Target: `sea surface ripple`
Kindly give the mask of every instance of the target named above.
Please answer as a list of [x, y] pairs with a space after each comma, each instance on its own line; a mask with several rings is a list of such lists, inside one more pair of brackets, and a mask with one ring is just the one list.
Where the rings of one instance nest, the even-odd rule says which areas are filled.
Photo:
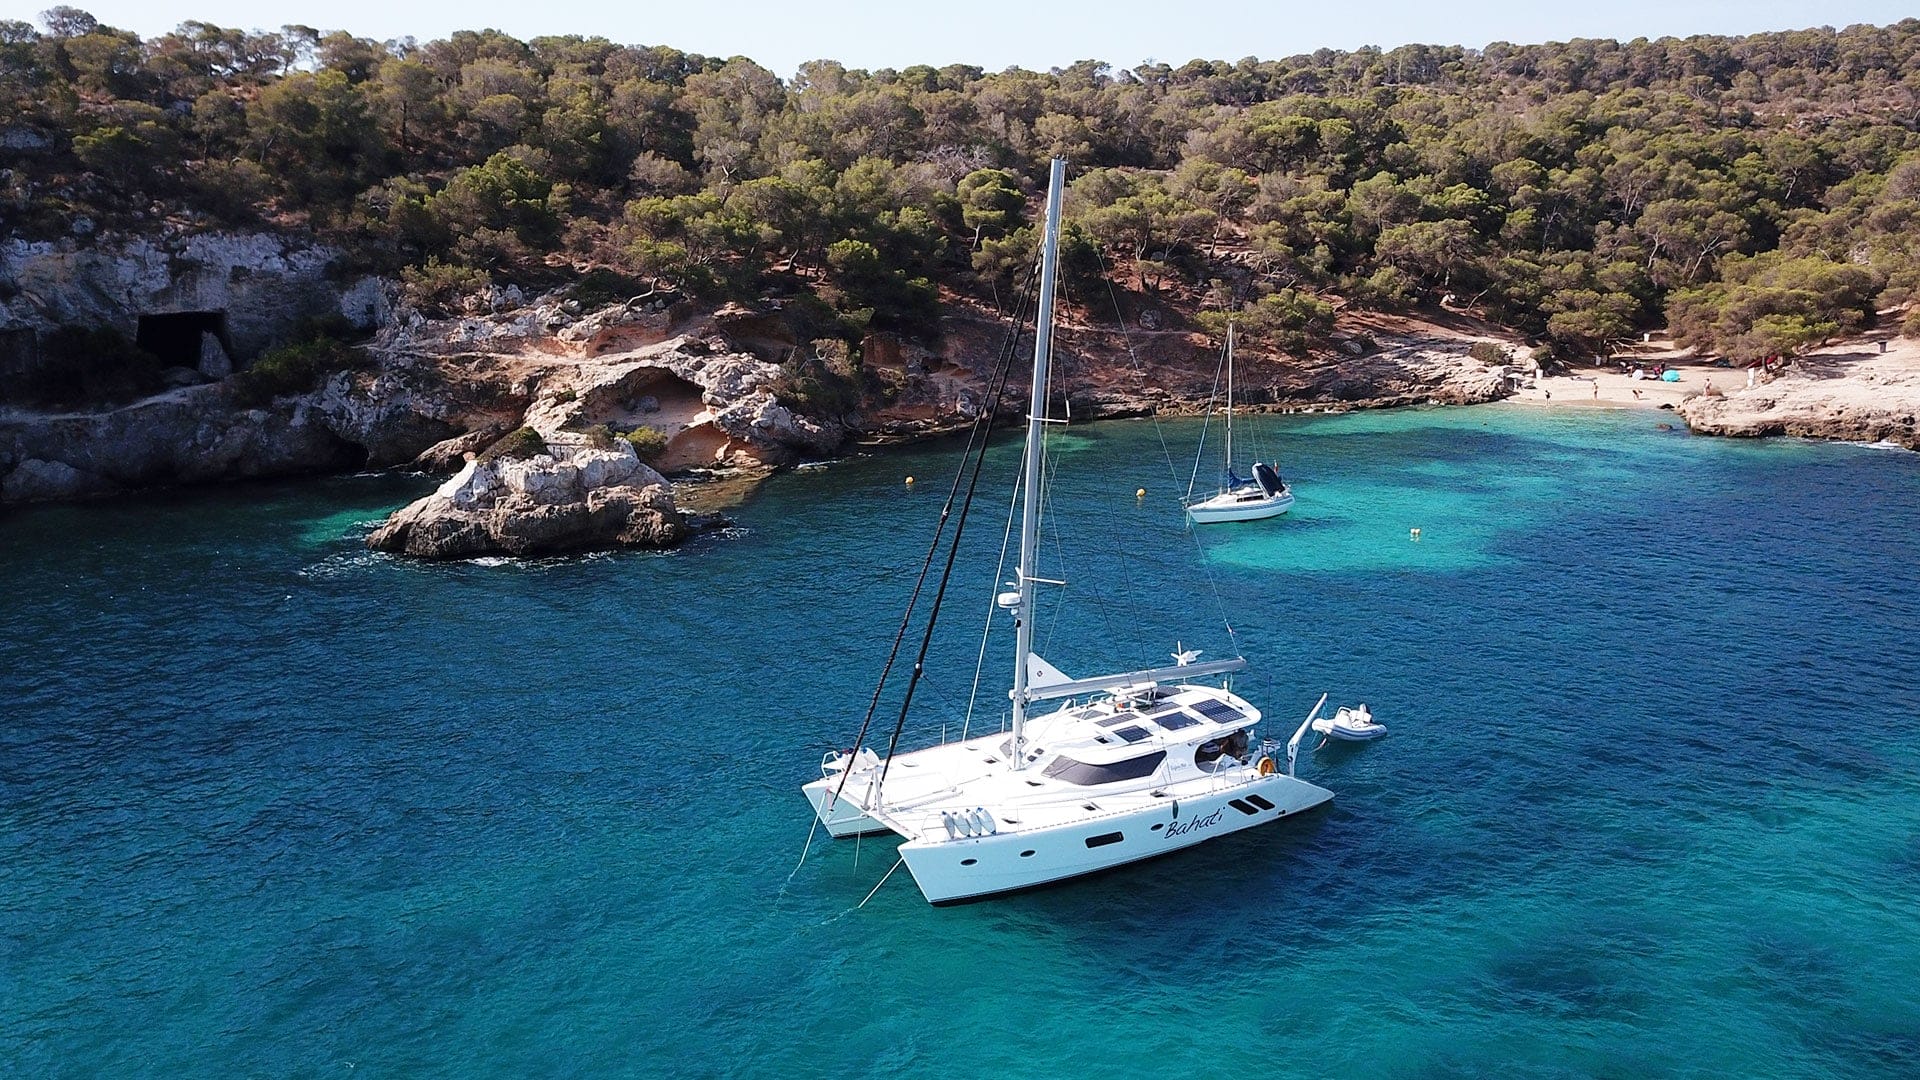
[[[1647, 413], [1486, 408], [1275, 418], [1258, 424], [1300, 497], [1283, 520], [1189, 532], [1177, 516], [1198, 425], [1113, 422], [1072, 428], [1053, 442], [1048, 554], [1065, 580], [1040, 623], [1041, 653], [1072, 674], [1159, 663], [1176, 643], [1252, 661], [1238, 685], [1283, 739], [1317, 697], [1368, 704], [1393, 733], [1380, 743], [1303, 752], [1300, 773], [1338, 793], [1327, 810], [1082, 882], [958, 908], [929, 908], [903, 872], [857, 908], [893, 860], [885, 842], [813, 842], [798, 788], [858, 727], [952, 472], [952, 446], [927, 446], [778, 476], [735, 514], [739, 527], [672, 553], [423, 566], [364, 552], [366, 530], [432, 481], [369, 476], [15, 510], [0, 521], [0, 1069], [9, 1076], [374, 1075], [1561, 1077], [1914, 1077], [1920, 1068], [1920, 650], [1920, 456], [1804, 442], [1691, 439]], [[905, 743], [1002, 722], [1009, 648], [995, 635], [971, 720], [967, 712], [1018, 447], [996, 445]], [[891, 731], [899, 695], [887, 694], [875, 728]]]

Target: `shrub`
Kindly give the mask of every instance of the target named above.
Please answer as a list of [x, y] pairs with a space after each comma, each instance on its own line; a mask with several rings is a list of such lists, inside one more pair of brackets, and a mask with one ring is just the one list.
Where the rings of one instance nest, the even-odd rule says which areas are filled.
[[649, 288], [640, 279], [600, 266], [584, 274], [568, 289], [567, 296], [578, 303], [583, 311], [591, 311], [612, 303], [624, 302], [630, 298], [647, 292]]
[[483, 451], [476, 459], [482, 464], [501, 459], [526, 460], [547, 452], [547, 445], [540, 433], [531, 427], [523, 426], [507, 434]]
[[408, 302], [425, 311], [442, 315], [453, 315], [457, 313], [462, 299], [479, 293], [490, 285], [490, 277], [482, 270], [442, 262], [437, 258], [429, 258], [425, 265], [404, 267], [401, 271], [402, 293]]
[[1473, 344], [1468, 352], [1470, 358], [1484, 364], [1493, 365], [1505, 364], [1508, 360], [1506, 350], [1496, 342], [1486, 341], [1478, 341]]
[[649, 463], [657, 461], [666, 449], [669, 439], [665, 433], [652, 427], [642, 426], [623, 433], [620, 437], [632, 445], [638, 457]]
[[781, 365], [781, 374], [771, 388], [776, 397], [794, 411], [811, 416], [839, 417], [859, 406], [866, 383], [865, 372], [855, 351], [841, 339], [822, 339], [812, 342], [815, 352], [810, 356], [791, 358]]
[[261, 407], [281, 396], [303, 393], [316, 389], [329, 376], [337, 372], [357, 369], [365, 364], [366, 358], [363, 351], [333, 337], [317, 335], [296, 343], [277, 346], [266, 351], [251, 365], [233, 376], [231, 382], [235, 400], [244, 407]]

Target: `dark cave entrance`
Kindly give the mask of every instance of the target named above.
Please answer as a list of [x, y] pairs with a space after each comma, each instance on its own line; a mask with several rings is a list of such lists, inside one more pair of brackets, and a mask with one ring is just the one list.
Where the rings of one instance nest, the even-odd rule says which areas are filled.
[[138, 347], [158, 357], [163, 367], [198, 367], [201, 360], [202, 334], [212, 333], [231, 358], [233, 352], [227, 335], [225, 311], [196, 311], [140, 315], [136, 343]]

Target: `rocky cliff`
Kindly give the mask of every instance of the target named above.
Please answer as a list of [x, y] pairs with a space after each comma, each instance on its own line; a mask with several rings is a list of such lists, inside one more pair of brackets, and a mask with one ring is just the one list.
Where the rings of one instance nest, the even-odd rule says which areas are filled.
[[194, 233], [171, 231], [144, 237], [72, 237], [59, 241], [0, 240], [0, 405], [7, 401], [7, 389], [52, 360], [43, 347], [47, 337], [63, 327], [106, 328], [160, 356], [163, 365], [218, 379], [280, 341], [303, 319], [338, 318], [369, 331], [387, 321], [389, 292], [379, 278], [343, 272], [340, 252], [330, 247], [289, 235], [262, 233]]
[[[99, 245], [11, 243], [0, 250], [0, 339], [1, 366], [37, 363], [33, 345], [48, 327], [89, 323], [119, 327], [178, 352], [177, 387], [125, 406], [50, 411], [0, 407], [0, 502], [66, 498], [162, 485], [405, 465], [451, 474], [508, 432], [526, 425], [552, 441], [588, 432], [633, 436], [660, 470], [776, 466], [832, 453], [851, 438], [906, 438], [963, 425], [978, 414], [1007, 329], [995, 313], [964, 297], [949, 297], [939, 342], [925, 345], [877, 333], [862, 343], [863, 373], [826, 395], [797, 383], [815, 349], [778, 301], [713, 310], [663, 299], [585, 309], [560, 295], [529, 300], [511, 286], [472, 298], [464, 314], [436, 319], [401, 303], [390, 284], [340, 278], [333, 252], [276, 237], [182, 236]], [[1481, 334], [1380, 317], [1348, 318], [1338, 349], [1298, 359], [1241, 351], [1239, 401], [1276, 408], [1328, 408], [1490, 400], [1506, 392], [1495, 371], [1465, 355]], [[1124, 330], [1077, 320], [1068, 313], [1056, 334], [1056, 369], [1077, 417], [1199, 410], [1212, 392], [1218, 350], [1199, 334], [1154, 329], [1165, 317]], [[289, 329], [291, 318], [320, 312], [375, 324], [364, 368], [332, 374], [314, 389], [258, 404], [219, 376]], [[1026, 396], [1021, 359], [1005, 395], [1012, 416]]]

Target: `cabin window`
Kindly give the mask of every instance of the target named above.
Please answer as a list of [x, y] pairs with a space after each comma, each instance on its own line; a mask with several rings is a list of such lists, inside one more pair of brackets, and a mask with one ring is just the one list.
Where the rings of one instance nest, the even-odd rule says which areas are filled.
[[1258, 807], [1263, 810], [1271, 810], [1275, 808], [1275, 804], [1257, 794], [1251, 794], [1245, 797], [1246, 801]]
[[1088, 764], [1063, 756], [1057, 758], [1043, 770], [1043, 776], [1082, 786], [1092, 786], [1142, 778], [1150, 775], [1159, 768], [1166, 755], [1164, 751], [1157, 751], [1146, 755], [1107, 764]]
[[969, 858], [961, 861], [960, 865], [965, 866], [969, 866], [976, 865], [978, 860], [974, 858]]
[[1237, 798], [1230, 801], [1229, 805], [1244, 814], [1251, 815], [1257, 814], [1258, 810], [1245, 801]]
[[1223, 756], [1230, 756], [1241, 762], [1247, 761], [1249, 745], [1249, 737], [1244, 729], [1218, 739], [1209, 740], [1198, 747], [1195, 754], [1195, 764], [1203, 767], [1212, 765]]
[[1121, 832], [1113, 832], [1089, 837], [1085, 841], [1087, 848], [1096, 848], [1122, 842], [1124, 838]]

